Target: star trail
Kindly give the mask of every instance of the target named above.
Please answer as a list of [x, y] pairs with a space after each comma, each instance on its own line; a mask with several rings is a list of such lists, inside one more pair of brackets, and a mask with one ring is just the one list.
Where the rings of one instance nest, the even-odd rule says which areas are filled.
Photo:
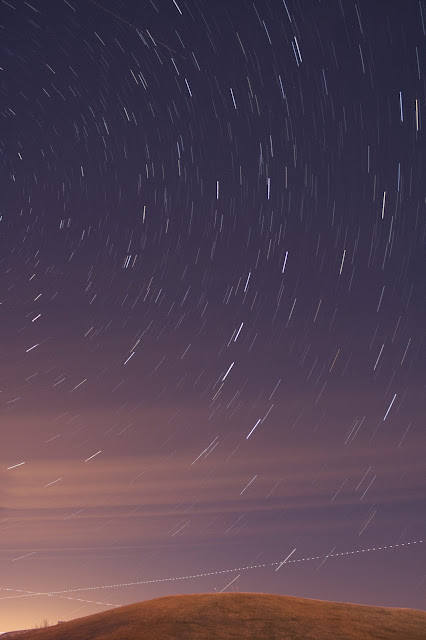
[[251, 591], [378, 605], [425, 609], [425, 289], [426, 204], [424, 154], [426, 7], [423, 1], [206, 0], [2, 0], [0, 7], [1, 46], [0, 355], [0, 631], [27, 628], [43, 620], [67, 620], [116, 606], [176, 593]]

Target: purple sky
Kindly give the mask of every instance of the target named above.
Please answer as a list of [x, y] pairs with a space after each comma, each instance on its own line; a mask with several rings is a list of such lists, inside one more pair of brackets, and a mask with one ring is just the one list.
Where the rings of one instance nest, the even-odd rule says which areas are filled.
[[424, 328], [425, 206], [422, 116], [425, 108], [424, 64], [426, 7], [423, 2], [341, 2], [154, 0], [140, 2], [9, 0], [0, 6], [2, 87], [0, 253], [0, 631], [30, 627], [46, 618], [55, 623], [157, 596], [236, 589], [389, 606], [425, 608], [425, 361]]

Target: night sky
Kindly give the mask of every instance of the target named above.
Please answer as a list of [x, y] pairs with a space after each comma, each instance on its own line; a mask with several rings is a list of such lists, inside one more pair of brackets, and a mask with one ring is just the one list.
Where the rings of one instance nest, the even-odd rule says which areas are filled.
[[0, 7], [1, 74], [0, 359], [0, 631], [30, 627], [46, 618], [57, 622], [164, 595], [239, 590], [390, 606], [426, 608], [425, 355], [425, 166], [424, 153], [426, 6], [423, 0], [100, 0], [2, 0]]

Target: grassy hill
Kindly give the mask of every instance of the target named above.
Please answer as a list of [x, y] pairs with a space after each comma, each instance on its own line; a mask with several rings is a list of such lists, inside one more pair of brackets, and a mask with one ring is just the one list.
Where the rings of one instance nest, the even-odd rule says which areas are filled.
[[49, 628], [30, 632], [20, 636], [20, 640], [426, 640], [426, 612], [407, 609], [399, 609], [330, 602], [258, 593], [224, 593], [168, 596], [130, 605], [82, 618]]

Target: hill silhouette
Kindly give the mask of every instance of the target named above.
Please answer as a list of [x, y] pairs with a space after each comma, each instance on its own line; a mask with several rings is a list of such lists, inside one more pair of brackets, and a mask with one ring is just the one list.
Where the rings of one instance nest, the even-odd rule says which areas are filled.
[[19, 637], [23, 640], [350, 640], [426, 640], [426, 612], [407, 609], [400, 609], [321, 601], [261, 593], [208, 593], [204, 594], [168, 596], [125, 606], [44, 629], [28, 632]]

